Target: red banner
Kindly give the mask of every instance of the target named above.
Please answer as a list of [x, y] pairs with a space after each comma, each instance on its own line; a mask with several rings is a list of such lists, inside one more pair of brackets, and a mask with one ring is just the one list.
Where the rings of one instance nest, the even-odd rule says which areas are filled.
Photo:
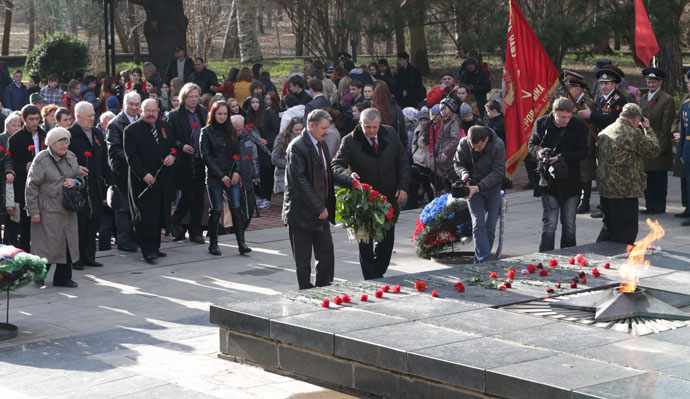
[[504, 102], [505, 127], [506, 135], [506, 171], [508, 175], [513, 176], [519, 165], [528, 153], [527, 147], [535, 120], [546, 112], [550, 103], [550, 95], [558, 83], [559, 74], [540, 42], [514, 0], [510, 0], [510, 17], [503, 79], [505, 83]]
[[656, 39], [647, 13], [642, 0], [634, 0], [635, 14], [635, 45], [637, 57], [648, 67], [652, 59], [659, 51], [659, 47]]

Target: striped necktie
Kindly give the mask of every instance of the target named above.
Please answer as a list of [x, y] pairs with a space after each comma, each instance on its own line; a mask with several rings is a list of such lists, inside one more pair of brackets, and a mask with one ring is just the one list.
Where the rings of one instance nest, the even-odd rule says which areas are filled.
[[158, 135], [155, 123], [153, 126], [152, 124], [152, 128], [151, 132], [157, 143], [159, 142]]

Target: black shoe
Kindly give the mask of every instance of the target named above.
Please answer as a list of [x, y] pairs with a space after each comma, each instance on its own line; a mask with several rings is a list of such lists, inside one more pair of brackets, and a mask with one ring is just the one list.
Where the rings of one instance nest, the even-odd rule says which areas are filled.
[[654, 211], [647, 209], [642, 209], [644, 210], [640, 210], [639, 213], [644, 214], [654, 214]]
[[600, 210], [598, 210], [598, 211], [590, 215], [591, 218], [603, 218], [603, 212]]
[[137, 252], [137, 248], [133, 246], [131, 247], [122, 246], [118, 246], [118, 250], [120, 250], [126, 252]]
[[172, 234], [174, 238], [173, 241], [179, 241], [184, 240], [185, 236], [185, 231], [181, 229], [179, 225], [174, 225], [172, 229]]
[[577, 211], [578, 214], [582, 214], [586, 213], [590, 211], [590, 206], [588, 202], [583, 202], [578, 206]]
[[151, 264], [155, 264], [155, 260], [159, 257], [154, 253], [150, 253], [145, 255], [144, 254], [144, 259], [147, 263]]
[[45, 281], [43, 280], [35, 280], [34, 283], [35, 285], [41, 287], [39, 286], [43, 286], [45, 285]]
[[72, 268], [75, 270], [84, 270], [84, 267], [82, 263], [80, 262], [75, 262], [77, 263], [73, 263]]
[[86, 260], [80, 262], [85, 266], [98, 267], [102, 267], [103, 265], [103, 264], [97, 261], [93, 260]]
[[189, 241], [191, 242], [199, 244], [205, 244], [205, 240], [204, 239], [201, 235], [190, 236]]
[[157, 250], [156, 253], [157, 257], [166, 257], [167, 255], [167, 253], [162, 252], [159, 250]]
[[689, 218], [690, 216], [690, 211], [686, 210], [680, 213], [676, 213], [675, 212], [674, 217], [679, 218]]
[[209, 253], [213, 255], [218, 256], [222, 255], [222, 254], [217, 243], [211, 243], [208, 248]]
[[53, 286], [59, 287], [63, 287], [74, 288], [78, 287], [78, 285], [75, 281], [71, 280], [68, 281], [64, 283], [53, 283]]

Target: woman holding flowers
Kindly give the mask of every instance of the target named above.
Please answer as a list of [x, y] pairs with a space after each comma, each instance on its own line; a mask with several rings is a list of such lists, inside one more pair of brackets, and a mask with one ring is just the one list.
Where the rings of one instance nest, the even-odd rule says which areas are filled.
[[208, 228], [210, 240], [209, 251], [212, 255], [222, 255], [218, 246], [218, 231], [223, 195], [226, 197], [232, 217], [234, 229], [240, 254], [252, 252], [244, 240], [244, 223], [240, 207], [240, 187], [241, 177], [239, 170], [240, 154], [236, 135], [230, 120], [230, 107], [226, 101], [218, 101], [212, 106], [208, 116], [207, 125], [201, 130], [200, 147], [201, 158], [206, 166], [206, 182], [210, 206], [210, 212], [208, 222]]

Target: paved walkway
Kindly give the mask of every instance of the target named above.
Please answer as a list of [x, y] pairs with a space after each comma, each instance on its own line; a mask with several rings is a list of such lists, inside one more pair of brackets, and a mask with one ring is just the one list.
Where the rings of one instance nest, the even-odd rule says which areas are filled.
[[[296, 279], [285, 227], [277, 227], [246, 233], [253, 250], [250, 256], [239, 256], [232, 236], [222, 236], [222, 257], [210, 257], [205, 245], [169, 242], [163, 245], [168, 256], [155, 265], [145, 264], [140, 255], [111, 251], [98, 254], [105, 267], [73, 272], [80, 287], [74, 290], [29, 286], [13, 294], [10, 304], [10, 321], [20, 327], [20, 335], [13, 340], [0, 342], [0, 398], [113, 398], [117, 397], [138, 398], [166, 397], [179, 398], [346, 398], [350, 396], [251, 367], [217, 359], [218, 329], [208, 323], [209, 304], [222, 305], [251, 298], [266, 296], [296, 289]], [[538, 248], [541, 205], [528, 191], [508, 194], [509, 201], [504, 255], [511, 256], [533, 252]], [[395, 251], [388, 276], [441, 268], [446, 266], [416, 257], [411, 240], [418, 211], [403, 212], [397, 227]], [[333, 233], [336, 252], [336, 279], [341, 280], [361, 280], [355, 245], [347, 241], [344, 230], [335, 226]], [[660, 247], [689, 253], [687, 229], [679, 227], [679, 220], [668, 213], [659, 218], [667, 233]], [[593, 242], [601, 225], [600, 219], [592, 219], [587, 215], [577, 215], [578, 244]], [[669, 212], [680, 212], [678, 179], [672, 178], [669, 196]], [[641, 217], [640, 237], [649, 231]]]

